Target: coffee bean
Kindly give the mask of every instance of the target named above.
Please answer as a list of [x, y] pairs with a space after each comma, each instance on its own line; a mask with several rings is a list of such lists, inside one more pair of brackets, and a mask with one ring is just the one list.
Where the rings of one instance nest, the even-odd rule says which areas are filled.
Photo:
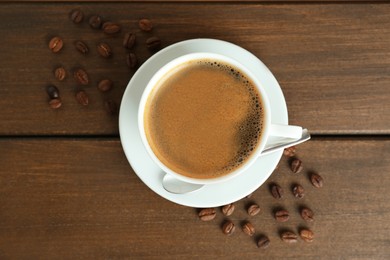
[[97, 50], [100, 55], [105, 58], [109, 58], [112, 54], [111, 47], [106, 43], [99, 43], [97, 46]]
[[106, 111], [111, 115], [116, 115], [118, 112], [118, 108], [116, 103], [114, 102], [116, 101], [110, 100], [106, 100], [104, 104], [105, 106]]
[[299, 242], [298, 241], [297, 236], [294, 232], [288, 231], [284, 231], [286, 232], [282, 232], [280, 236], [283, 241], [290, 244], [293, 243]]
[[133, 53], [128, 53], [126, 57], [126, 62], [129, 68], [133, 69], [137, 66], [138, 62], [137, 56]]
[[123, 43], [123, 47], [129, 49], [133, 48], [133, 47], [135, 44], [136, 39], [136, 35], [133, 33], [126, 33], [124, 36]]
[[305, 221], [309, 222], [313, 222], [314, 220], [314, 212], [310, 209], [306, 207], [303, 207], [300, 212], [301, 216]]
[[291, 163], [291, 169], [293, 173], [299, 173], [301, 172], [303, 168], [302, 161], [298, 159], [294, 159]]
[[223, 233], [227, 235], [231, 235], [235, 231], [235, 227], [234, 223], [229, 220], [228, 220], [223, 224], [222, 229]]
[[271, 187], [271, 193], [273, 197], [277, 199], [281, 199], [283, 196], [283, 189], [277, 184], [272, 184]]
[[50, 40], [49, 45], [49, 49], [54, 53], [56, 53], [60, 51], [63, 47], [63, 41], [60, 37], [56, 36], [57, 37], [54, 37]]
[[285, 148], [283, 154], [288, 157], [292, 157], [295, 156], [296, 152], [296, 147], [294, 146], [290, 146], [292, 147]]
[[85, 55], [89, 52], [89, 48], [88, 47], [84, 42], [80, 41], [76, 41], [74, 44], [76, 49], [81, 53]]
[[258, 239], [257, 244], [257, 246], [262, 249], [265, 249], [269, 247], [270, 243], [270, 241], [268, 237], [264, 235], [263, 235]]
[[64, 68], [63, 67], [59, 67], [54, 70], [54, 75], [57, 80], [62, 81], [64, 80], [66, 76], [66, 72]]
[[49, 103], [50, 107], [53, 109], [57, 109], [61, 107], [62, 103], [60, 98], [54, 98], [50, 100]]
[[314, 238], [314, 234], [311, 230], [307, 229], [303, 229], [301, 230], [300, 231], [300, 237], [306, 242], [313, 242]]
[[245, 222], [242, 227], [243, 232], [248, 235], [251, 236], [253, 236], [255, 233], [255, 229], [252, 223], [248, 222]]
[[225, 216], [229, 216], [232, 215], [235, 209], [235, 205], [232, 203], [229, 204], [222, 207], [222, 211]]
[[247, 195], [246, 198], [251, 198], [253, 195], [253, 193], [251, 193]]
[[89, 104], [89, 100], [88, 96], [85, 91], [81, 90], [77, 92], [75, 96], [77, 101], [82, 105], [87, 106]]
[[312, 174], [311, 172], [310, 178], [312, 185], [318, 188], [321, 188], [323, 185], [323, 178], [318, 174], [313, 172]]
[[274, 216], [276, 220], [276, 221], [281, 222], [285, 222], [289, 220], [289, 212], [286, 210], [277, 210], [276, 212], [275, 210]]
[[50, 99], [54, 99], [59, 98], [59, 91], [57, 87], [53, 85], [49, 85], [46, 87], [46, 91]]
[[77, 9], [70, 11], [70, 19], [76, 24], [81, 23], [83, 21], [84, 15], [82, 11], [78, 9]]
[[157, 37], [151, 37], [146, 40], [146, 42], [147, 48], [152, 51], [155, 51], [159, 49], [161, 45], [161, 40]]
[[119, 32], [121, 28], [119, 24], [112, 22], [109, 21], [102, 24], [104, 25], [102, 26], [104, 33], [109, 34], [115, 34]]
[[213, 220], [216, 216], [216, 210], [213, 208], [204, 208], [206, 209], [202, 209], [199, 213], [198, 215], [200, 219], [200, 220], [205, 221], [209, 221]]
[[249, 206], [247, 210], [247, 211], [250, 216], [254, 216], [260, 213], [260, 209], [259, 205], [255, 204], [253, 204]]
[[295, 184], [292, 189], [293, 195], [297, 198], [303, 198], [305, 194], [304, 192], [304, 188], [300, 185], [299, 184]]
[[114, 83], [110, 80], [108, 79], [105, 79], [101, 80], [98, 84], [98, 89], [103, 92], [107, 92], [108, 91], [112, 88], [113, 84]]
[[102, 24], [102, 20], [101, 16], [97, 15], [94, 15], [89, 18], [89, 24], [91, 28], [96, 29], [100, 29]]
[[89, 83], [89, 79], [88, 75], [86, 71], [82, 69], [76, 69], [74, 73], [74, 78], [78, 84], [84, 85], [88, 85]]
[[149, 32], [150, 31], [153, 29], [153, 25], [151, 21], [148, 19], [143, 19], [139, 20], [139, 28], [143, 31]]

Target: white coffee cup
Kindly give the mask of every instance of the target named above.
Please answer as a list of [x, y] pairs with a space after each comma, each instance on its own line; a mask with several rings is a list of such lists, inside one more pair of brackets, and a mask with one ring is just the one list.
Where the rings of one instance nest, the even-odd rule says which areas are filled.
[[[268, 98], [263, 86], [254, 74], [255, 72], [247, 69], [244, 65], [233, 59], [219, 54], [209, 53], [192, 53], [177, 58], [168, 63], [158, 70], [151, 79], [144, 90], [140, 102], [138, 112], [138, 123], [139, 131], [143, 145], [154, 162], [165, 172], [184, 182], [200, 184], [209, 184], [223, 182], [243, 173], [254, 163], [261, 154], [272, 136], [273, 142], [281, 143], [302, 137], [302, 127], [289, 125], [280, 125], [271, 123], [271, 110]], [[199, 59], [220, 61], [225, 64], [229, 64], [238, 69], [242, 72], [252, 81], [259, 92], [264, 111], [263, 126], [262, 133], [257, 146], [250, 157], [239, 167], [227, 174], [219, 177], [203, 179], [184, 176], [174, 171], [160, 161], [151, 148], [146, 136], [144, 124], [144, 117], [145, 109], [149, 95], [156, 86], [159, 80], [173, 69], [180, 65], [188, 62], [192, 60], [199, 60]]]

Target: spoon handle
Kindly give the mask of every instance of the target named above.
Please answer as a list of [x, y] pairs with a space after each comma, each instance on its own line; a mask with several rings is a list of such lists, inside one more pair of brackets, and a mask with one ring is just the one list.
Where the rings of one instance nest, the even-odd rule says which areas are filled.
[[279, 144], [277, 144], [262, 151], [261, 155], [260, 156], [266, 155], [281, 149], [284, 148], [299, 144], [306, 141], [310, 139], [311, 137], [307, 129], [303, 129], [301, 138], [294, 140], [290, 142]]

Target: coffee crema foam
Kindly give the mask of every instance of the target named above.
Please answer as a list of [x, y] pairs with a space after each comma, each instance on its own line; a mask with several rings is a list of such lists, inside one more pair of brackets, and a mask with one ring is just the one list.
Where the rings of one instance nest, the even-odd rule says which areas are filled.
[[144, 123], [147, 140], [153, 151], [162, 163], [177, 173], [191, 178], [204, 179], [219, 177], [230, 173], [238, 168], [249, 159], [257, 147], [261, 137], [264, 114], [259, 93], [252, 81], [236, 68], [222, 62], [205, 59], [191, 61], [178, 65], [161, 78], [152, 91], [148, 98], [144, 115]]

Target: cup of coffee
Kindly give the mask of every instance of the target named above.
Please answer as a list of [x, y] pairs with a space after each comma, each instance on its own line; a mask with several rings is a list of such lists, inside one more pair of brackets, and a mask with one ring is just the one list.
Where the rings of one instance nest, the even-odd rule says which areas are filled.
[[241, 174], [252, 165], [261, 154], [271, 136], [279, 138], [279, 142], [286, 142], [287, 138], [301, 138], [302, 128], [298, 126], [284, 125], [276, 125], [271, 123], [270, 102], [261, 83], [255, 76], [254, 71], [250, 71], [242, 64], [235, 60], [222, 55], [211, 53], [191, 53], [172, 60], [156, 72], [147, 85], [141, 97], [138, 113], [138, 125], [141, 138], [145, 148], [152, 159], [163, 171], [185, 182], [201, 184], [209, 184], [222, 182]]

